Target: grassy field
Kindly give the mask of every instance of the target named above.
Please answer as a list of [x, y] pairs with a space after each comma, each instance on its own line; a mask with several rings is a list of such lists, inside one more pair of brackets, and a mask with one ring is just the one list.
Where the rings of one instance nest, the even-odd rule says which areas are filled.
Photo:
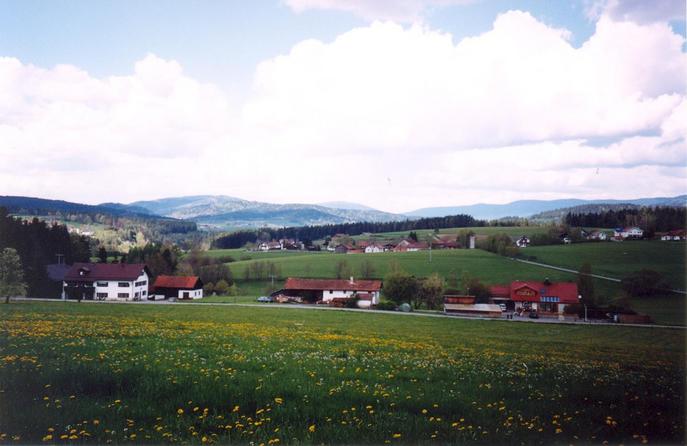
[[[424, 251], [401, 253], [353, 254], [320, 254], [316, 256], [292, 256], [269, 259], [280, 268], [282, 277], [298, 277], [329, 278], [334, 277], [337, 263], [344, 260], [350, 267], [354, 276], [359, 278], [362, 262], [369, 261], [373, 265], [374, 271], [373, 277], [382, 278], [389, 270], [392, 263], [396, 263], [407, 272], [424, 277], [436, 272], [447, 278], [466, 271], [478, 277], [487, 284], [508, 283], [513, 280], [543, 280], [544, 276], [554, 280], [575, 280], [575, 275], [523, 264], [482, 250], [432, 250], [432, 262], [429, 261], [429, 251]], [[235, 278], [242, 278], [245, 268], [251, 263], [259, 260], [232, 262], [229, 266]]]
[[[525, 226], [521, 227], [478, 227], [456, 228], [447, 228], [438, 230], [440, 234], [457, 234], [461, 231], [466, 230], [471, 230], [477, 235], [491, 235], [499, 233], [505, 233], [513, 237], [518, 237], [524, 235], [531, 236], [535, 234], [546, 233], [549, 228], [545, 226]], [[365, 234], [352, 237], [357, 240], [366, 240], [370, 239], [383, 240], [396, 240], [407, 237], [410, 231], [400, 231], [396, 232], [390, 232], [369, 234]], [[419, 240], [423, 240], [429, 235], [435, 232], [432, 230], [416, 230]]]
[[617, 278], [621, 278], [634, 271], [646, 268], [662, 273], [671, 286], [681, 289], [685, 289], [685, 261], [687, 254], [685, 242], [639, 241], [630, 241], [619, 243], [606, 242], [602, 243], [581, 243], [577, 244], [533, 247], [526, 248], [523, 252], [528, 255], [536, 256], [538, 261], [554, 265], [577, 269], [585, 262], [590, 262], [594, 273]]
[[580, 326], [563, 326], [324, 311], [259, 308], [123, 304], [19, 303], [6, 306], [0, 314], [0, 441], [8, 443], [247, 443], [271, 445], [285, 443], [482, 443], [535, 444], [604, 443], [681, 443], [685, 433], [685, 334], [683, 330]]
[[233, 257], [236, 261], [253, 260], [259, 260], [290, 257], [295, 256], [304, 256], [321, 254], [320, 252], [300, 251], [291, 251], [287, 250], [283, 251], [273, 251], [263, 252], [247, 251], [244, 249], [214, 249], [206, 252], [208, 256], [213, 258], [229, 256]]

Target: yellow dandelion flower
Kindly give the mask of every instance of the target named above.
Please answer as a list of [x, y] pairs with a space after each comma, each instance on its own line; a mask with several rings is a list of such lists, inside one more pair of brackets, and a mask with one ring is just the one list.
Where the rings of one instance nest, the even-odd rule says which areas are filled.
[[313, 424], [314, 425], [310, 425], [308, 429], [310, 433], [315, 432], [316, 428], [317, 427]]
[[274, 399], [275, 403], [280, 404], [284, 403], [283, 402], [283, 399], [279, 397], [275, 397]]
[[53, 438], [54, 437], [50, 434], [47, 435], [42, 438], [43, 443], [44, 442], [51, 441]]
[[182, 415], [184, 412], [185, 411], [181, 408], [180, 407], [177, 411], [178, 416], [179, 415]]
[[391, 436], [396, 439], [398, 438], [401, 438], [401, 434], [399, 433], [395, 433]]

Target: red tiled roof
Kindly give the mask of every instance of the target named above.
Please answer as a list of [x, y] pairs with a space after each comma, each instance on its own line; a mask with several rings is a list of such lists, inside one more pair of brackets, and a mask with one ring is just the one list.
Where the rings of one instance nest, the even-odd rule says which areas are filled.
[[[510, 296], [512, 300], [523, 301], [539, 302], [541, 296], [554, 297], [559, 297], [559, 303], [572, 304], [579, 302], [577, 284], [572, 282], [558, 282], [547, 285], [542, 282], [530, 281], [524, 282], [520, 281], [516, 281], [511, 283], [510, 287], [511, 291]], [[527, 297], [516, 293], [528, 287], [533, 293]]]
[[160, 275], [156, 279], [154, 284], [155, 288], [168, 288], [191, 289], [197, 289], [202, 287], [199, 277], [195, 276], [175, 276]]
[[117, 264], [95, 263], [74, 263], [65, 275], [65, 280], [72, 281], [114, 280], [131, 281], [135, 280], [142, 274], [144, 270], [149, 274], [145, 264]]
[[489, 287], [490, 292], [492, 297], [510, 297], [510, 285], [496, 285]]
[[377, 292], [381, 290], [382, 282], [378, 280], [355, 280], [351, 282], [345, 279], [313, 279], [291, 278], [287, 278], [284, 288], [286, 290], [311, 290], [315, 291], [324, 290], [347, 290], [354, 291]]

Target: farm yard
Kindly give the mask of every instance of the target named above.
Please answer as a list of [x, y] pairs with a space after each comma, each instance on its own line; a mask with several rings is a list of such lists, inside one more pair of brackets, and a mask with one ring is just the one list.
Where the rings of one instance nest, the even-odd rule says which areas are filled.
[[305, 311], [268, 308], [42, 303], [11, 303], [0, 315], [0, 441], [7, 443], [182, 443], [203, 444], [236, 442], [271, 445], [285, 443], [519, 443], [534, 444], [605, 443], [678, 443], [684, 440], [685, 335], [683, 330], [582, 326], [555, 326], [324, 311]]

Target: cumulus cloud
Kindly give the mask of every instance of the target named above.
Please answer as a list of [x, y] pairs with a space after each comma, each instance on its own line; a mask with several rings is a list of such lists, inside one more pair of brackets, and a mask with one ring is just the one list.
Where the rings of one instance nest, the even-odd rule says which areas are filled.
[[244, 104], [230, 104], [220, 89], [187, 76], [179, 63], [150, 55], [135, 64], [130, 75], [99, 78], [69, 64], [47, 69], [25, 64], [14, 58], [0, 58], [0, 184], [3, 193], [44, 196], [95, 202], [202, 193], [222, 193], [260, 200], [285, 202], [342, 200], [357, 201], [397, 212], [425, 206], [532, 198], [664, 195], [683, 194], [687, 187], [687, 111], [684, 40], [662, 22], [641, 23], [600, 16], [594, 34], [577, 49], [569, 43], [569, 32], [546, 25], [525, 12], [513, 11], [498, 15], [490, 31], [454, 43], [452, 36], [417, 24], [405, 27], [389, 22], [376, 22], [340, 35], [332, 43], [309, 39], [294, 46], [289, 53], [264, 61], [257, 67], [253, 88]]
[[418, 26], [407, 28], [388, 22], [380, 22], [345, 33], [329, 44], [313, 40], [301, 42], [288, 54], [266, 61], [258, 67], [254, 94], [245, 109], [246, 119], [253, 124], [281, 132], [306, 144], [330, 149], [375, 151], [432, 149], [451, 150], [555, 139], [616, 135], [656, 129], [678, 103], [685, 90], [685, 56], [681, 51], [682, 39], [663, 24], [644, 26], [602, 18], [592, 38], [576, 49], [569, 43], [567, 31], [547, 27], [527, 13], [513, 11], [498, 16], [490, 32], [454, 43], [449, 35]]
[[334, 10], [348, 12], [369, 21], [380, 20], [389, 20], [404, 23], [421, 21], [426, 12], [434, 8], [456, 4], [464, 4], [471, 3], [475, 0], [285, 0], [285, 4], [298, 14], [307, 10]]
[[587, 14], [591, 19], [596, 20], [602, 15], [606, 15], [615, 20], [622, 21], [631, 21], [642, 24], [678, 20], [685, 20], [686, 12], [686, 3], [682, 0], [654, 0], [650, 1], [642, 0], [595, 0], [587, 4]]

